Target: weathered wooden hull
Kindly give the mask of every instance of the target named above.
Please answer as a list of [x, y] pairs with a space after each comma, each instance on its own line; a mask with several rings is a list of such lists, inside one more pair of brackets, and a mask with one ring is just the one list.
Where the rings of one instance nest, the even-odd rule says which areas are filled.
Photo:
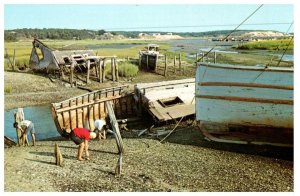
[[84, 127], [91, 130], [94, 130], [94, 121], [98, 119], [103, 119], [107, 117], [107, 109], [105, 103], [107, 101], [113, 102], [115, 114], [118, 118], [123, 118], [128, 117], [135, 116], [134, 106], [133, 101], [133, 95], [123, 93], [124, 86], [116, 87], [103, 89], [84, 94], [80, 96], [74, 97], [64, 101], [57, 103], [52, 103], [52, 115], [58, 132], [62, 135], [62, 128], [64, 128], [68, 131], [77, 127]]
[[158, 58], [156, 54], [151, 54], [143, 53], [141, 56], [141, 60], [142, 66], [146, 68], [151, 70], [155, 70], [157, 63], [157, 58]]
[[148, 111], [155, 121], [159, 122], [163, 122], [176, 119], [195, 114], [195, 101], [194, 97], [195, 89], [195, 80], [193, 77], [192, 79], [174, 80], [170, 81], [166, 81], [151, 83], [141, 83], [135, 85], [135, 100], [138, 104], [140, 108], [141, 107]]
[[[209, 64], [199, 63], [196, 76], [196, 119], [202, 123], [212, 123], [220, 125], [222, 129], [214, 128], [210, 130], [206, 129], [206, 134], [211, 133], [215, 133], [219, 136], [232, 134], [234, 129], [229, 129], [230, 126], [251, 127], [251, 131], [240, 128], [234, 130], [237, 132], [242, 132], [242, 141], [259, 140], [262, 142], [267, 139], [266, 134], [260, 138], [264, 129], [268, 129], [269, 138], [272, 140], [274, 138], [272, 134], [280, 134], [284, 132], [284, 137], [290, 137], [285, 143], [293, 143], [293, 68], [267, 68], [255, 66], [239, 66], [216, 64]], [[255, 132], [253, 127], [257, 127], [260, 131]], [[234, 141], [239, 138], [235, 133]], [[258, 138], [252, 137], [251, 135], [256, 134]], [[279, 143], [282, 141], [271, 141], [274, 143]], [[270, 128], [274, 128], [274, 132], [270, 131]], [[247, 137], [246, 131], [250, 137]]]

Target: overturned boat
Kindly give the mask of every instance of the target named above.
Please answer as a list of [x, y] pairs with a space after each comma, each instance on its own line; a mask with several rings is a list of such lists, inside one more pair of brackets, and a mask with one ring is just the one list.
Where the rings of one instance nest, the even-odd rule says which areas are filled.
[[286, 67], [245, 66], [207, 63], [198, 63], [196, 75], [196, 118], [199, 123], [200, 129], [207, 139], [219, 142], [224, 142], [246, 144], [262, 144], [280, 146], [293, 146], [293, 68]]
[[53, 70], [60, 70], [64, 68], [65, 67], [70, 67], [72, 61], [76, 62], [76, 64], [75, 68], [77, 71], [84, 72], [87, 70], [87, 60], [89, 60], [90, 64], [90, 68], [94, 67], [96, 64], [96, 59], [92, 50], [55, 50], [49, 47], [38, 39], [34, 39], [32, 43], [33, 47], [31, 52], [29, 64], [32, 69], [35, 70], [48, 70], [46, 71]]

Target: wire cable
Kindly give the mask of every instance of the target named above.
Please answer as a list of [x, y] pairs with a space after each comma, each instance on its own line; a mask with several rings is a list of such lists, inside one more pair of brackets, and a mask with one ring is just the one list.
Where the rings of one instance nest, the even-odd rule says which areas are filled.
[[[224, 38], [220, 41], [223, 41], [225, 40], [235, 31], [244, 23], [258, 11], [263, 5], [262, 3], [257, 9], [253, 12], [245, 19], [234, 29]], [[202, 56], [199, 60], [200, 61], [210, 53], [216, 46], [213, 47], [207, 52], [203, 55]]]

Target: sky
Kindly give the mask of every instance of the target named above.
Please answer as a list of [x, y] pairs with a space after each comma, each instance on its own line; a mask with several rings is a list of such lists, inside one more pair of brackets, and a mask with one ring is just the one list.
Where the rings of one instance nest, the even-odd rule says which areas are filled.
[[[4, 29], [7, 30], [21, 28], [56, 28], [85, 29], [98, 30], [103, 29], [107, 31], [153, 31], [176, 32], [200, 32], [218, 30], [232, 30], [258, 8], [260, 4], [194, 4], [97, 4], [8, 4], [4, 4]], [[273, 30], [282, 32], [286, 32], [294, 19], [294, 8], [293, 4], [264, 4], [252, 17], [247, 20], [243, 26], [238, 29], [263, 30]], [[293, 33], [293, 27], [288, 31]], [[273, 24], [275, 23], [284, 23], [282, 24]]]

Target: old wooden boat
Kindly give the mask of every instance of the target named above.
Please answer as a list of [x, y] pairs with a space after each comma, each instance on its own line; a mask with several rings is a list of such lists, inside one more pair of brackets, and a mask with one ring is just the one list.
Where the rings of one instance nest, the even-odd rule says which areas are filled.
[[95, 66], [96, 64], [96, 58], [94, 58], [94, 52], [91, 50], [56, 50], [52, 49], [38, 39], [34, 39], [32, 43], [33, 45], [30, 57], [30, 62], [29, 60], [30, 67], [34, 70], [59, 70], [63, 67], [67, 67], [70, 66], [72, 61], [75, 61], [76, 63], [75, 69], [80, 72], [88, 70], [87, 69], [87, 60], [91, 61], [90, 62], [90, 66], [91, 68]]
[[156, 122], [162, 122], [176, 119], [187, 116], [194, 115], [195, 113], [195, 101], [194, 97], [195, 89], [195, 81], [194, 77], [189, 79], [177, 80], [157, 82], [153, 83], [140, 83], [135, 85], [135, 100], [140, 109], [140, 111], [144, 110], [150, 114]]
[[196, 118], [199, 123], [200, 129], [207, 139], [220, 142], [225, 142], [249, 144], [263, 144], [281, 146], [293, 146], [293, 68], [287, 67], [244, 66], [206, 63], [198, 63], [196, 75]]
[[69, 133], [73, 129], [77, 127], [83, 127], [88, 129], [92, 131], [95, 129], [94, 125], [94, 121], [98, 119], [105, 119], [108, 115], [108, 110], [105, 102], [112, 102], [113, 108], [116, 118], [127, 118], [135, 115], [134, 107], [134, 102], [133, 98], [132, 93], [125, 93], [127, 86], [120, 86], [118, 87], [106, 88], [88, 93], [75, 97], [66, 100], [61, 102], [56, 103], [52, 103], [52, 115], [58, 132], [62, 135], [64, 127]]
[[158, 59], [161, 55], [159, 53], [159, 45], [155, 44], [148, 44], [145, 48], [145, 49], [140, 51], [139, 53], [140, 55], [141, 67], [151, 70], [155, 70], [157, 65]]

